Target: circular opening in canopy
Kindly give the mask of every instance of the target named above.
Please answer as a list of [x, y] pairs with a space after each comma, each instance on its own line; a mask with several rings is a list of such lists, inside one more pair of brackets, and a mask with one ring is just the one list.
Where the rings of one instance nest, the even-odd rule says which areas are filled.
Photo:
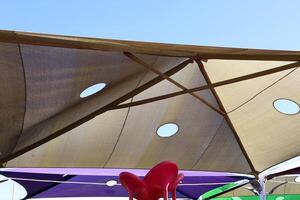
[[99, 83], [94, 85], [93, 85], [87, 88], [83, 91], [81, 92], [80, 97], [83, 98], [90, 96], [104, 89], [106, 85], [105, 83]]
[[106, 185], [110, 187], [114, 186], [118, 183], [117, 182], [116, 180], [110, 180], [106, 182]]
[[298, 113], [299, 113], [300, 109], [299, 105], [295, 102], [291, 100], [287, 99], [278, 99], [273, 102], [273, 104], [274, 108], [278, 111], [284, 114], [290, 115], [294, 115]]
[[164, 138], [166, 137], [170, 137], [174, 135], [178, 132], [179, 128], [177, 124], [173, 123], [168, 123], [161, 125], [157, 130], [157, 135]]

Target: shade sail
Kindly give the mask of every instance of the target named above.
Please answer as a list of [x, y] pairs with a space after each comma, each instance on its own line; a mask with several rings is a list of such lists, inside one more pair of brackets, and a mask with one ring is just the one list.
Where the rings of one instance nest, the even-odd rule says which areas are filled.
[[[103, 169], [53, 168], [17, 168], [11, 169], [8, 168], [0, 170], [0, 174], [15, 181], [24, 187], [27, 192], [27, 198], [44, 198], [67, 197], [124, 197], [129, 196], [127, 192], [118, 182], [118, 175], [125, 169]], [[212, 189], [226, 185], [233, 182], [244, 181], [244, 183], [254, 178], [250, 176], [241, 174], [214, 172], [188, 171], [180, 171], [185, 174], [185, 178], [179, 186], [177, 192], [178, 197], [197, 199], [199, 196]], [[127, 169], [126, 171], [129, 171], [141, 177], [145, 176], [148, 170], [131, 170]], [[108, 186], [107, 182], [112, 180], [117, 181], [117, 184], [112, 186]]]
[[[90, 167], [113, 168], [149, 168], [164, 160], [174, 160], [182, 170], [204, 170], [249, 173], [255, 174], [283, 161], [299, 155], [300, 151], [299, 142], [300, 114], [286, 115], [279, 112], [273, 107], [273, 102], [278, 99], [289, 99], [299, 105], [300, 99], [299, 67], [300, 52], [210, 47], [97, 39], [6, 31], [0, 31], [0, 65], [1, 69], [0, 128], [0, 161], [8, 167]], [[164, 123], [176, 123], [180, 129], [177, 134], [168, 138], [160, 138], [155, 131]], [[101, 91], [86, 98], [80, 98], [80, 92], [97, 83], [105, 83], [106, 87]]]

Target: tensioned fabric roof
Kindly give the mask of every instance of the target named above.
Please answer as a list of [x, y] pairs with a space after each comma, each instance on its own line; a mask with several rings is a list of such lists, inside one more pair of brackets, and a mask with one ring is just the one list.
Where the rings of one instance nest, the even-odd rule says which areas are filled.
[[[300, 104], [300, 52], [210, 47], [110, 40], [41, 34], [6, 31], [0, 31], [0, 89], [1, 93], [0, 104], [0, 161], [8, 167], [90, 167], [113, 168], [149, 168], [162, 160], [174, 160], [181, 169], [238, 172], [256, 174], [276, 164], [299, 155], [300, 149], [299, 143], [300, 115], [285, 115], [274, 109], [273, 102], [281, 98], [290, 99]], [[169, 138], [157, 137], [156, 131], [159, 126], [168, 122], [176, 123], [179, 127], [179, 133]], [[84, 89], [96, 83], [108, 84], [101, 92], [83, 99], [79, 95]]]

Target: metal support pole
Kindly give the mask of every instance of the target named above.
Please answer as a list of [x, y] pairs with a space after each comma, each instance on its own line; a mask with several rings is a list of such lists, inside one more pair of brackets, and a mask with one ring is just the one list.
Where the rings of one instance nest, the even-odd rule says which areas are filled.
[[265, 185], [265, 180], [266, 182], [265, 177], [259, 177], [259, 181], [260, 187], [259, 194], [260, 200], [266, 200], [266, 194], [267, 196]]

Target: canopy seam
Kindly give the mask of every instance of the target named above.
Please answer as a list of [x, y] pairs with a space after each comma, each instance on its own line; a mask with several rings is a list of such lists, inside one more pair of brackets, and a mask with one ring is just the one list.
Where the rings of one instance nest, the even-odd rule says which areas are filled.
[[[17, 46], [18, 44], [18, 49], [20, 57], [22, 69], [23, 71], [24, 87], [24, 111], [22, 123], [21, 127], [20, 132], [17, 139], [12, 151], [13, 153], [15, 149], [16, 148], [18, 143], [20, 139], [22, 134], [23, 134], [25, 119], [26, 114], [27, 110], [27, 84], [25, 72], [24, 62], [22, 53], [21, 48], [21, 46], [18, 42]], [[5, 165], [6, 167], [7, 163], [7, 161]]]
[[[103, 166], [104, 167], [106, 166], [111, 159], [113, 155], [118, 144], [121, 137], [127, 121], [131, 107], [130, 106], [127, 110], [127, 112], [123, 123], [119, 134], [115, 144], [108, 158], [105, 162]], [[144, 74], [143, 74], [141, 78], [138, 82], [135, 88], [136, 89], [140, 85], [142, 81], [145, 77], [146, 75], [149, 71], [146, 70]], [[159, 57], [158, 55], [154, 61], [151, 66], [154, 66], [157, 62]], [[134, 98], [134, 96], [132, 97], [130, 102], [132, 103]]]
[[191, 169], [191, 170], [194, 169], [194, 168], [200, 161], [210, 146], [212, 142], [213, 142], [217, 135], [220, 129], [224, 123], [225, 121], [224, 116], [223, 118], [214, 135], [210, 141], [209, 142], [207, 146], [204, 150], [200, 156], [194, 164]]
[[231, 113], [237, 110], [245, 105], [254, 99], [265, 91], [267, 90], [278, 83], [279, 82], [291, 74], [299, 68], [300, 67], [297, 67], [293, 69], [289, 72], [274, 82], [262, 90], [246, 101], [240, 105], [233, 109], [227, 112], [227, 114]]

